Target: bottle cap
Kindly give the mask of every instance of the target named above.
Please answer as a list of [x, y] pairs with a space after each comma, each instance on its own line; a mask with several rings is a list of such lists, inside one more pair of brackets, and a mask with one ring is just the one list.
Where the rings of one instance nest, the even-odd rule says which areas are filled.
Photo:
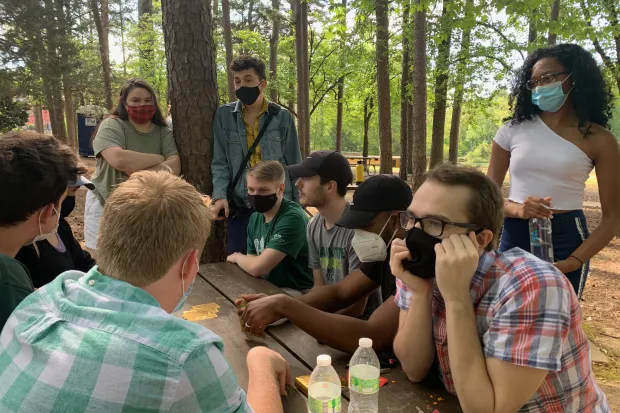
[[324, 367], [332, 365], [331, 364], [331, 357], [328, 355], [319, 355], [317, 358], [317, 362], [318, 366]]
[[360, 338], [359, 341], [359, 346], [363, 348], [372, 348], [373, 343], [372, 339], [368, 338]]

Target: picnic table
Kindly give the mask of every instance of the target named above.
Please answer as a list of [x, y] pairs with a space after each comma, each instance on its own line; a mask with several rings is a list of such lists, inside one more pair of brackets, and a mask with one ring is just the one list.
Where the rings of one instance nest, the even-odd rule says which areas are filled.
[[[350, 355], [320, 344], [316, 340], [290, 322], [266, 329], [265, 343], [252, 342], [241, 329], [234, 302], [240, 295], [260, 293], [269, 295], [285, 293], [265, 280], [252, 277], [235, 265], [226, 263], [201, 265], [193, 290], [183, 308], [184, 312], [196, 305], [214, 303], [219, 305], [217, 317], [197, 322], [220, 336], [225, 344], [225, 355], [232, 367], [242, 388], [247, 390], [248, 376], [246, 361], [247, 352], [256, 345], [264, 345], [280, 353], [289, 362], [293, 379], [298, 376], [309, 375], [315, 367], [317, 355], [326, 354], [332, 356], [332, 364], [341, 377], [345, 376]], [[431, 390], [419, 384], [411, 383], [399, 367], [381, 375], [388, 379], [388, 384], [380, 389], [379, 397], [380, 413], [431, 413], [437, 410], [441, 413], [461, 412], [457, 399], [444, 391]], [[283, 398], [284, 412], [299, 413], [306, 413], [306, 397], [294, 387], [289, 387], [288, 396]], [[342, 413], [347, 412], [349, 396], [348, 389], [343, 388]]]

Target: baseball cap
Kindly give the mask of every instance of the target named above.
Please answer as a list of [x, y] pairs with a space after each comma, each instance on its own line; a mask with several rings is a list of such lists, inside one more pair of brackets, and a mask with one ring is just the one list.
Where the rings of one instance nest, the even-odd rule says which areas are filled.
[[367, 225], [378, 215], [383, 212], [390, 211], [405, 211], [410, 206], [413, 197], [411, 188], [399, 176], [382, 174], [372, 176], [359, 185], [353, 196], [353, 202], [349, 210], [340, 219], [336, 225], [351, 229], [356, 229]]
[[295, 178], [310, 177], [318, 175], [325, 179], [332, 180], [340, 184], [350, 184], [353, 179], [353, 175], [348, 161], [341, 153], [329, 150], [320, 150], [312, 153], [300, 164], [287, 166], [290, 175]]
[[95, 187], [94, 185], [91, 181], [80, 175], [78, 175], [77, 179], [74, 181], [70, 181], [67, 186], [71, 188], [76, 187], [84, 186], [87, 188], [94, 191]]

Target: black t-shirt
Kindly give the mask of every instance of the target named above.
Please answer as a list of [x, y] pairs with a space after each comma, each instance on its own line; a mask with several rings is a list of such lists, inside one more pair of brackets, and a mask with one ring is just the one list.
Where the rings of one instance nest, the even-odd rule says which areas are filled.
[[396, 293], [396, 288], [395, 277], [392, 275], [389, 263], [390, 249], [388, 246], [387, 256], [386, 260], [377, 262], [369, 262], [361, 263], [359, 269], [369, 278], [377, 284], [380, 285], [382, 301], [384, 302]]
[[46, 240], [37, 242], [38, 254], [33, 244], [21, 248], [15, 258], [26, 266], [30, 275], [35, 288], [39, 288], [52, 281], [59, 275], [66, 271], [75, 270], [86, 272], [95, 265], [95, 262], [88, 252], [84, 251], [73, 235], [70, 225], [64, 219], [60, 219], [58, 230], [58, 235], [66, 248], [64, 252], [59, 251]]
[[26, 268], [18, 261], [4, 254], [0, 254], [0, 332], [10, 315], [19, 304], [22, 301], [34, 290]]

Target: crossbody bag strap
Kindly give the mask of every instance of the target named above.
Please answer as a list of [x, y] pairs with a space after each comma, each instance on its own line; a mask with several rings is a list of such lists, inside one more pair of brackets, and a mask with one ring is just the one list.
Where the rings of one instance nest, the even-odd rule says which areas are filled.
[[245, 169], [247, 164], [259, 143], [266, 131], [271, 121], [274, 117], [275, 111], [270, 103], [268, 110], [268, 116], [265, 122], [258, 135], [249, 149], [234, 178], [232, 182], [228, 187], [233, 191], [240, 179], [242, 174]]

